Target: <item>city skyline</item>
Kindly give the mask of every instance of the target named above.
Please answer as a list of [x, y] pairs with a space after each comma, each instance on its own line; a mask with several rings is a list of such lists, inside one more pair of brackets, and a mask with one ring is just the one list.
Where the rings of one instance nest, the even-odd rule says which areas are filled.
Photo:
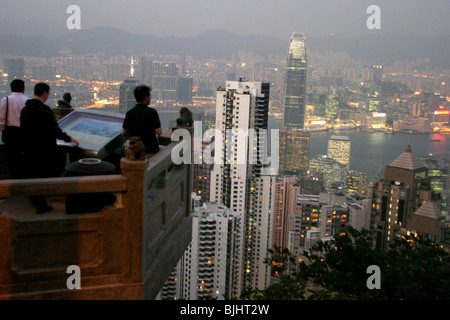
[[[90, 285], [106, 285], [105, 293], [112, 295], [110, 282], [90, 282], [93, 277], [125, 275], [118, 283], [118, 296], [125, 295], [123, 281], [137, 288], [131, 298], [154, 299], [166, 279], [165, 286], [156, 299], [211, 299], [246, 298], [246, 291], [266, 289], [287, 279], [275, 249], [287, 249], [297, 262], [305, 263], [312, 245], [319, 241], [337, 243], [354, 230], [373, 232], [372, 249], [387, 250], [394, 239], [408, 235], [422, 235], [450, 249], [450, 61], [445, 53], [447, 34], [428, 46], [406, 35], [406, 31], [430, 36], [450, 29], [445, 14], [450, 5], [439, 0], [430, 4], [422, 0], [373, 2], [352, 0], [310, 2], [287, 0], [278, 2], [260, 1], [175, 0], [169, 4], [153, 1], [131, 0], [126, 4], [106, 0], [51, 3], [45, 0], [38, 3], [1, 5], [10, 16], [0, 16], [0, 98], [7, 96], [11, 79], [23, 78], [28, 96], [37, 82], [48, 82], [52, 91], [46, 102], [56, 115], [64, 105], [58, 99], [70, 92], [70, 113], [60, 123], [60, 129], [71, 136], [75, 131], [101, 137], [102, 150], [92, 154], [96, 163], [113, 161], [119, 172], [102, 177], [101, 184], [91, 177], [71, 177], [68, 169], [57, 180], [15, 181], [5, 172], [1, 183], [4, 196], [0, 213], [0, 238], [6, 245], [6, 265], [0, 268], [0, 297], [13, 297], [64, 287], [65, 274], [48, 273], [66, 252], [80, 252], [69, 264], [82, 266], [83, 294]], [[157, 155], [147, 155], [146, 161], [133, 160], [120, 124], [125, 113], [137, 103], [132, 91], [139, 83], [152, 86], [151, 107], [157, 111], [164, 131], [157, 139], [160, 148]], [[71, 214], [64, 191], [71, 193], [75, 182], [99, 192], [110, 191], [117, 201], [81, 218]], [[26, 205], [9, 210], [9, 200], [20, 202], [24, 185], [33, 192], [57, 193], [53, 214], [29, 218]], [[41, 55], [27, 50], [22, 36], [15, 39], [1, 33], [29, 34], [36, 31], [39, 50], [53, 49]], [[82, 33], [68, 29], [69, 7], [80, 8]], [[370, 30], [368, 6], [381, 8], [381, 30]], [[311, 50], [309, 38], [325, 36], [327, 42], [349, 51], [329, 50], [320, 45]], [[86, 121], [69, 129], [62, 123], [84, 113], [89, 119], [93, 114], [104, 122]], [[382, 47], [365, 37], [353, 47], [341, 37], [380, 35]], [[269, 36], [286, 43], [281, 54], [257, 51], [272, 46]], [[79, 150], [68, 155], [65, 165], [87, 156], [87, 148], [80, 143]], [[96, 252], [96, 239], [77, 232], [106, 234]], [[350, 274], [364, 274], [367, 265], [354, 262]], [[405, 33], [403, 41], [384, 40], [388, 33]], [[216, 30], [197, 42], [188, 34]], [[36, 253], [36, 270], [28, 270], [30, 252]], [[71, 234], [60, 238], [65, 246], [53, 241], [54, 235], [69, 230]], [[388, 60], [383, 52], [387, 48], [402, 58]], [[67, 38], [53, 42], [42, 39], [59, 35]], [[56, 281], [46, 289], [41, 279]], [[212, 55], [209, 46], [224, 55]], [[20, 14], [26, 23], [12, 18]], [[113, 112], [118, 120], [109, 124]], [[367, 55], [352, 55], [360, 49]], [[342, 247], [332, 248], [339, 256]], [[265, 36], [242, 37], [251, 33]], [[353, 258], [340, 262], [343, 267]], [[61, 259], [62, 272], [67, 260]], [[9, 166], [4, 160], [0, 170]], [[8, 252], [22, 253], [18, 258]], [[117, 220], [103, 219], [108, 215]]]

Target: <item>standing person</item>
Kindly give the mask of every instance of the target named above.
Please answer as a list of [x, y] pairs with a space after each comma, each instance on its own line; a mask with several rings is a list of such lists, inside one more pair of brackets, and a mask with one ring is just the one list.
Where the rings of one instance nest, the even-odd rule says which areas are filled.
[[23, 145], [21, 137], [20, 122], [20, 114], [25, 105], [25, 103], [29, 98], [24, 94], [25, 90], [25, 84], [23, 80], [15, 79], [10, 84], [12, 94], [2, 99], [0, 103], [0, 131], [2, 131], [2, 141], [4, 142], [5, 152], [10, 178], [15, 179], [19, 179], [24, 177], [23, 168], [24, 168], [23, 151]]
[[[27, 101], [21, 113], [20, 121], [23, 136], [27, 176], [29, 178], [38, 178], [59, 177], [62, 171], [59, 153], [56, 140], [58, 139], [77, 144], [79, 143], [69, 136], [60, 129], [51, 108], [45, 104], [50, 94], [50, 87], [45, 83], [37, 83], [34, 88], [34, 98]], [[47, 203], [45, 196], [35, 196], [30, 199], [36, 207], [36, 213], [42, 213], [53, 210]]]
[[140, 85], [135, 88], [134, 95], [137, 102], [136, 106], [129, 110], [126, 114], [123, 124], [122, 134], [129, 137], [136, 136], [141, 138], [144, 145], [146, 154], [156, 154], [159, 150], [158, 141], [156, 135], [162, 135], [162, 129], [158, 113], [155, 109], [149, 107], [151, 100], [151, 87], [144, 85]]

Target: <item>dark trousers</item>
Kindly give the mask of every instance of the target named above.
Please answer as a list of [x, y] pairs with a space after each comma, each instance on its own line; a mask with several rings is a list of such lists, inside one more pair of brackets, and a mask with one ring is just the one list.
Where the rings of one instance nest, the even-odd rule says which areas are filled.
[[22, 179], [26, 177], [25, 168], [25, 163], [23, 151], [21, 142], [8, 142], [4, 144], [5, 149], [5, 153], [8, 166], [8, 171], [11, 179]]

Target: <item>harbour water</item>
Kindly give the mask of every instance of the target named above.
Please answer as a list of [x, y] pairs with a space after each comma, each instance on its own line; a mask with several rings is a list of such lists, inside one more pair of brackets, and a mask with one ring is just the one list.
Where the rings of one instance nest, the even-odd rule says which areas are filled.
[[[310, 159], [320, 154], [327, 155], [327, 146], [329, 137], [335, 135], [348, 136], [351, 140], [351, 148], [350, 169], [367, 173], [368, 179], [372, 179], [380, 167], [389, 164], [397, 158], [406, 148], [410, 144], [412, 151], [419, 156], [426, 156], [430, 154], [437, 157], [450, 159], [450, 134], [441, 134], [437, 133], [427, 134], [415, 134], [403, 133], [387, 134], [383, 132], [369, 132], [363, 129], [359, 128], [358, 129], [338, 130], [334, 130], [314, 132], [310, 132], [310, 144], [309, 157]], [[178, 117], [178, 113], [167, 113], [159, 111], [161, 121], [164, 128], [168, 128], [168, 124], [169, 120], [174, 120]], [[281, 121], [274, 119], [269, 119], [269, 129], [275, 129], [281, 127]]]
[[406, 148], [409, 144], [413, 152], [419, 156], [426, 156], [430, 154], [436, 157], [450, 159], [450, 135], [437, 133], [429, 134], [412, 134], [404, 133], [386, 134], [383, 132], [374, 132], [372, 133], [362, 129], [352, 129], [348, 130], [312, 132], [310, 136], [310, 150], [309, 157], [312, 158], [319, 154], [326, 154], [328, 140], [331, 135], [335, 135], [348, 136], [351, 140], [350, 169], [365, 172], [371, 180], [379, 168], [383, 165], [388, 165], [398, 157]]

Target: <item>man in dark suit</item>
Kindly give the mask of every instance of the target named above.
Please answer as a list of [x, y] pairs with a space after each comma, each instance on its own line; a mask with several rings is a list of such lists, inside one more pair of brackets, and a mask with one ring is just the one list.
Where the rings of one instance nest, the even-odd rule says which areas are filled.
[[[25, 170], [28, 178], [38, 178], [59, 177], [62, 171], [59, 153], [56, 140], [58, 139], [77, 144], [79, 143], [69, 136], [60, 129], [51, 108], [45, 104], [50, 94], [50, 87], [45, 83], [37, 83], [34, 88], [34, 98], [27, 101], [21, 113], [20, 122], [24, 144], [24, 152], [26, 164]], [[36, 207], [36, 213], [40, 214], [52, 210], [52, 207], [48, 205], [45, 197], [41, 196], [36, 196], [31, 199]]]

